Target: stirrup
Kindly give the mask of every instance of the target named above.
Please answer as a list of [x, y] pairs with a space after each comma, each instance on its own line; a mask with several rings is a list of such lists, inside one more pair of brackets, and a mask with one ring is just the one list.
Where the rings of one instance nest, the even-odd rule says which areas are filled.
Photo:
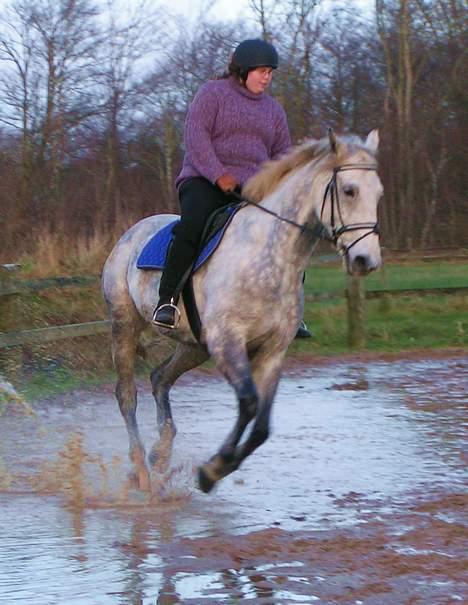
[[[175, 303], [174, 298], [171, 298], [170, 302], [156, 307], [153, 313], [152, 320], [152, 324], [169, 329], [176, 329], [179, 325], [181, 314], [178, 308]], [[167, 307], [174, 310], [174, 322], [171, 326], [170, 324], [158, 321], [156, 318], [157, 312]]]

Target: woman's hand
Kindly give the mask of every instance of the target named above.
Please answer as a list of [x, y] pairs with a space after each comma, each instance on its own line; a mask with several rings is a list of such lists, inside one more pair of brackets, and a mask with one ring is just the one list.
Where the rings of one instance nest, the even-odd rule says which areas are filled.
[[234, 191], [239, 184], [237, 180], [232, 174], [226, 173], [217, 179], [216, 184], [223, 192], [230, 192]]

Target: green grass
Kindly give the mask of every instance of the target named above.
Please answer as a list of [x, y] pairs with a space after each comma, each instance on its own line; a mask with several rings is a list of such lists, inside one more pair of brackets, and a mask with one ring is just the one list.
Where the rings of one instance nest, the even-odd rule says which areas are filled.
[[[447, 295], [397, 296], [366, 301], [366, 318], [367, 350], [375, 352], [401, 352], [417, 349], [431, 350], [468, 347], [468, 295], [460, 293]], [[0, 370], [29, 401], [40, 395], [64, 392], [84, 385], [111, 379], [112, 368], [109, 337], [105, 334], [64, 340], [53, 343], [0, 350]], [[343, 295], [347, 279], [339, 265], [312, 264], [307, 273], [305, 285], [306, 301], [304, 318], [314, 334], [314, 339], [293, 341], [288, 354], [313, 354], [331, 356], [349, 351], [346, 301]], [[9, 312], [2, 315], [2, 329], [10, 331], [53, 325], [91, 321], [105, 318], [105, 309], [99, 287], [53, 289], [40, 295], [20, 296], [11, 301], [13, 305]], [[387, 264], [384, 270], [371, 275], [364, 280], [366, 290], [380, 289], [426, 288], [468, 286], [468, 266], [468, 262], [399, 263]], [[333, 294], [330, 298], [313, 301], [312, 295]]]
[[[468, 296], [462, 293], [446, 295], [400, 296], [366, 301], [366, 320], [367, 350], [379, 352], [418, 349], [433, 349], [468, 346]], [[343, 292], [346, 287], [346, 276], [340, 266], [312, 265], [307, 272], [305, 286], [305, 296], [335, 293], [331, 300], [307, 301], [304, 314], [306, 322], [315, 335], [314, 339], [293, 342], [291, 352], [312, 352], [318, 354], [331, 355], [348, 351], [347, 310]], [[420, 262], [411, 264], [388, 264], [384, 270], [366, 277], [364, 281], [366, 290], [447, 287], [468, 287], [468, 263], [437, 262], [429, 263]]]
[[22, 382], [21, 389], [21, 393], [29, 402], [43, 396], [65, 393], [81, 387], [84, 385], [91, 385], [96, 378], [90, 374], [73, 371], [69, 368], [65, 367], [47, 371], [39, 369], [29, 375], [28, 380]]
[[[452, 287], [468, 287], [468, 263], [436, 262], [426, 263], [420, 262], [412, 264], [387, 264], [380, 270], [371, 274], [365, 278], [365, 285], [367, 290], [421, 288]], [[339, 265], [313, 265], [307, 271], [305, 286], [305, 295], [310, 295], [334, 292], [342, 292], [346, 286], [346, 276]]]
[[[414, 298], [409, 300], [390, 301], [388, 308], [383, 308], [381, 301], [369, 301], [366, 306], [366, 322], [367, 350], [379, 352], [390, 351], [402, 351], [410, 349], [435, 349], [468, 346], [468, 320], [466, 312], [468, 305], [468, 298], [464, 303], [464, 310], [459, 309], [457, 304], [449, 304], [442, 298]], [[314, 334], [314, 340], [295, 341], [291, 347], [291, 351], [331, 355], [348, 351], [347, 314], [345, 303], [335, 302], [331, 303], [307, 303], [305, 311], [305, 321]]]

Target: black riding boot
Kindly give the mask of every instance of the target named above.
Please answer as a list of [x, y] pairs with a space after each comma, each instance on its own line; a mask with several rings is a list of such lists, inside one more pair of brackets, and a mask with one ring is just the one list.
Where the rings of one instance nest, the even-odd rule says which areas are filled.
[[177, 302], [173, 298], [166, 302], [161, 299], [159, 299], [158, 303], [153, 312], [152, 323], [159, 326], [173, 329], [177, 328], [180, 318], [180, 312], [177, 306]]
[[295, 336], [295, 339], [310, 338], [312, 337], [312, 334], [308, 328], [304, 320], [302, 320]]
[[[295, 338], [296, 339], [311, 338], [312, 334], [308, 328], [303, 318], [296, 333]], [[304, 271], [302, 282], [304, 285], [306, 275]]]
[[175, 293], [185, 273], [191, 264], [194, 253], [192, 246], [181, 238], [176, 235], [171, 245], [163, 272], [161, 278], [159, 290], [159, 300], [153, 313], [153, 323], [160, 326], [170, 328], [176, 328], [180, 318], [180, 312], [177, 307], [178, 300], [179, 296]]
[[184, 182], [179, 188], [179, 199], [181, 210], [181, 219], [174, 229], [174, 238], [161, 279], [159, 291], [159, 300], [153, 315], [153, 322], [159, 325], [172, 328], [177, 327], [179, 313], [174, 295], [183, 277], [185, 273], [195, 258], [208, 217], [216, 210], [230, 201], [228, 197], [217, 187], [204, 178], [200, 177], [194, 177]]

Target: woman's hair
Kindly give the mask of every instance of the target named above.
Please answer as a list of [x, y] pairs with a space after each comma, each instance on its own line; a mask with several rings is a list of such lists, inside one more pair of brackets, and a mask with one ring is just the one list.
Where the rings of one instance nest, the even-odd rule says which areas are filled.
[[226, 69], [222, 75], [215, 78], [216, 79], [226, 79], [233, 76], [237, 80], [244, 85], [247, 79], [250, 70], [241, 67], [231, 61]]
[[260, 67], [270, 67], [275, 70], [278, 66], [279, 57], [275, 47], [270, 43], [262, 39], [248, 39], [241, 42], [236, 48], [233, 53], [227, 70], [220, 78], [226, 78], [233, 76], [240, 82], [245, 85], [249, 72], [250, 71]]

